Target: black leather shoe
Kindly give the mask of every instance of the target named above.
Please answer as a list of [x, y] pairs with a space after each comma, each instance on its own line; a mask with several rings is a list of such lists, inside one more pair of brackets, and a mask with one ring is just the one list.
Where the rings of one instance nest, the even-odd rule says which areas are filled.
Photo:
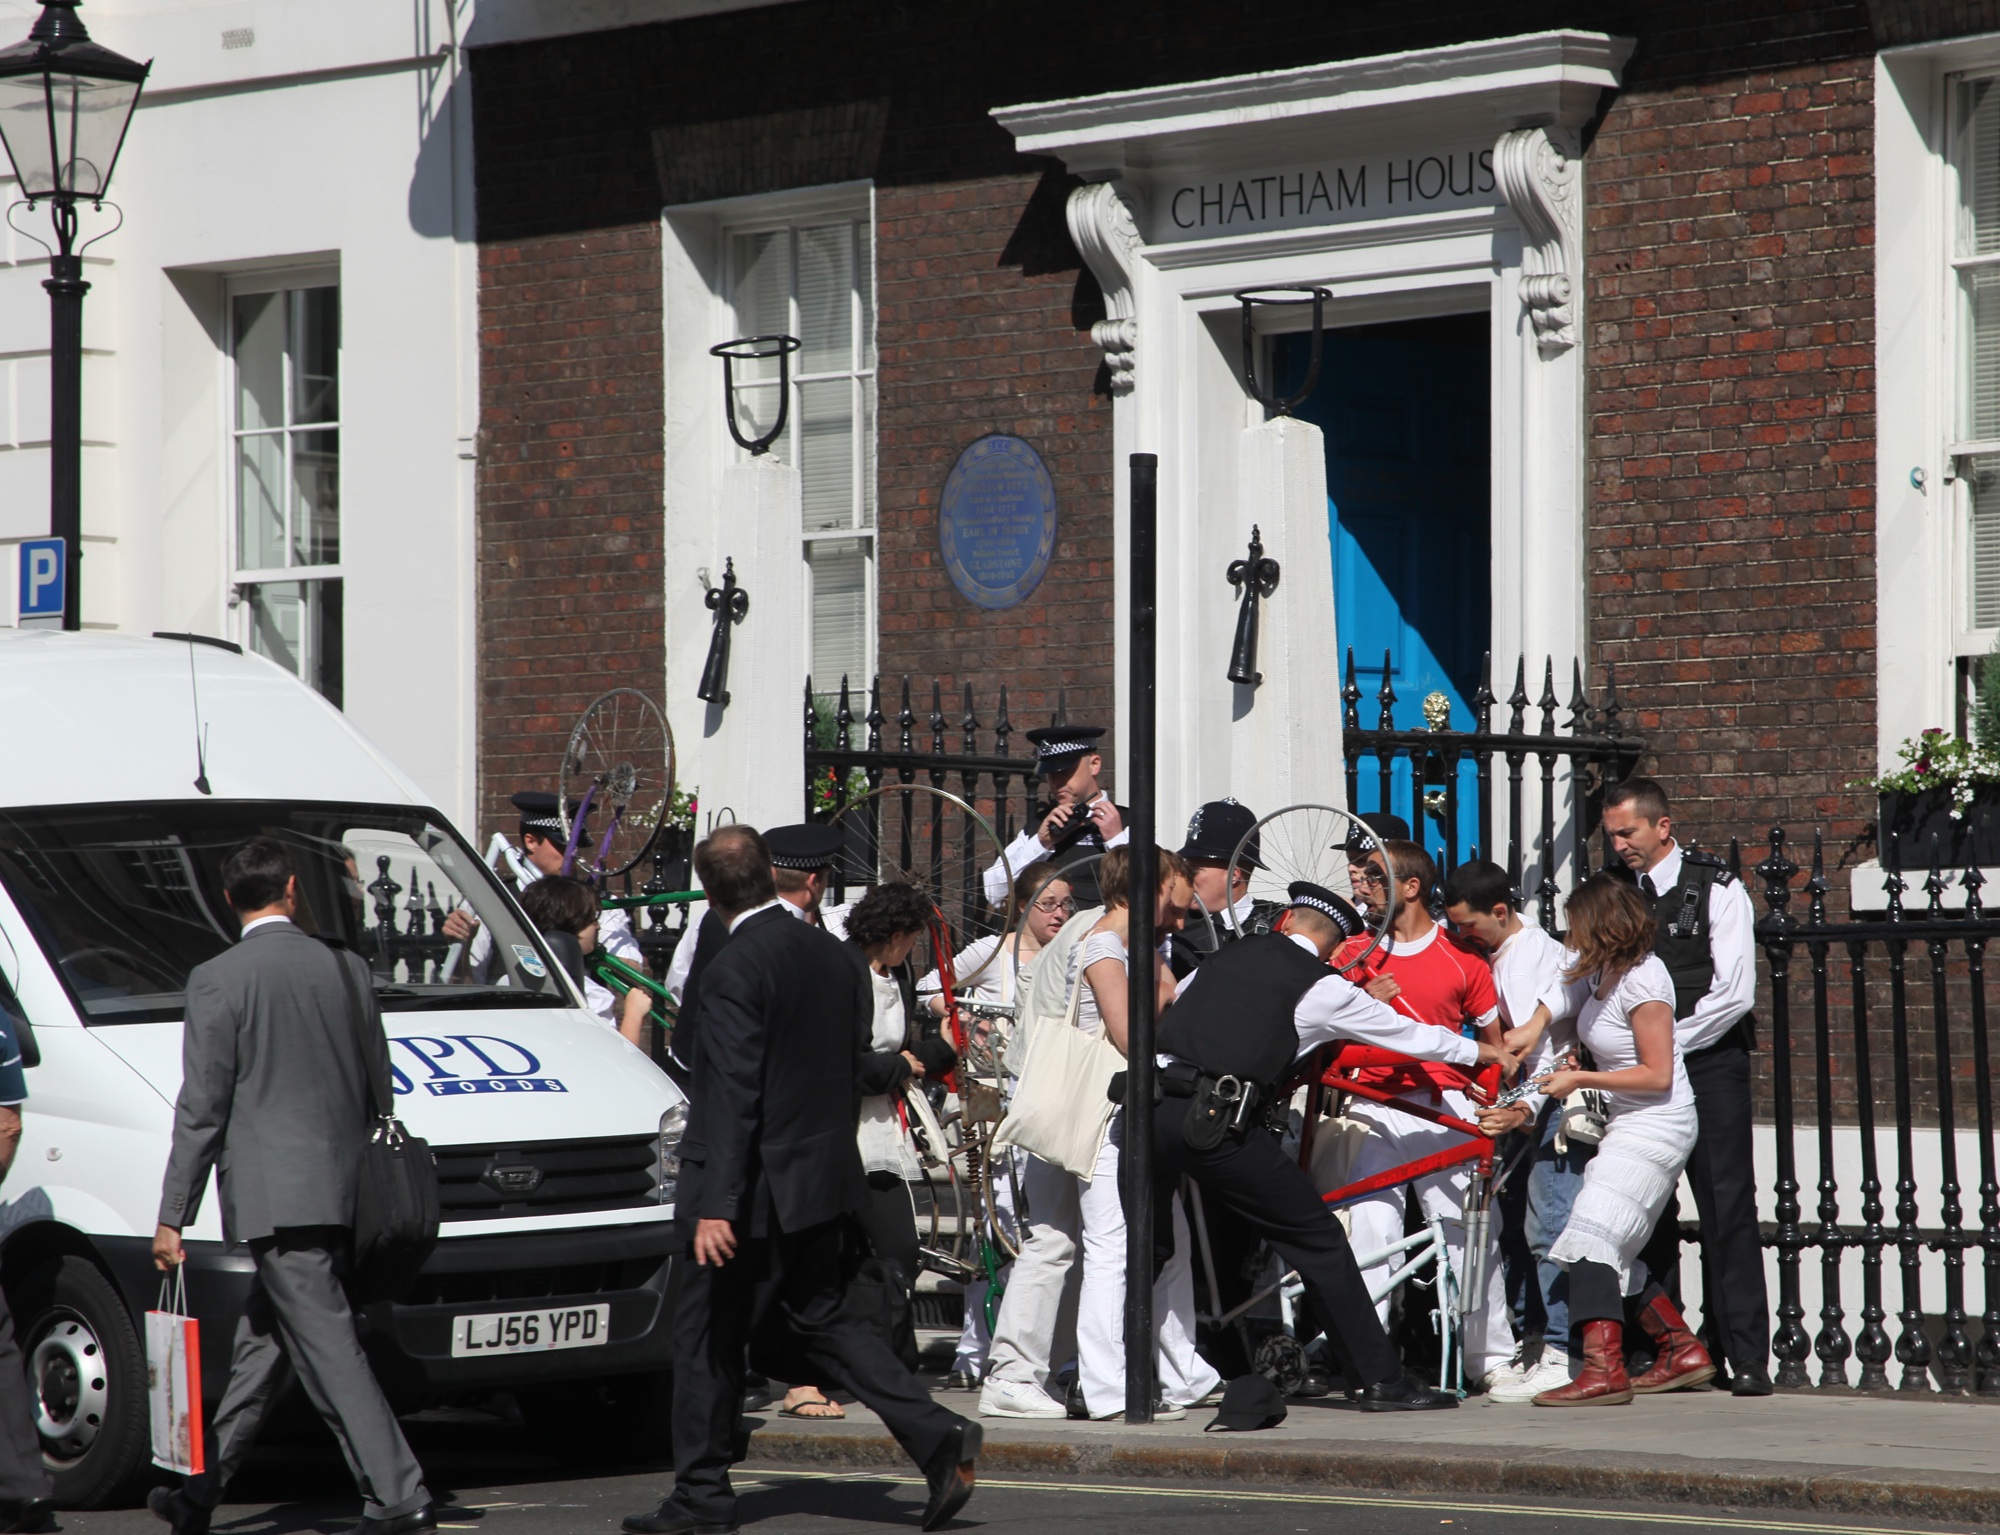
[[[22, 1500], [0, 1499], [0, 1529], [11, 1535], [37, 1535], [58, 1529], [52, 1500], [35, 1498]], [[206, 1529], [208, 1517], [204, 1513], [201, 1528]]]
[[622, 1522], [622, 1529], [635, 1535], [737, 1535], [738, 1525], [733, 1521], [718, 1521], [703, 1519], [688, 1511], [677, 1507], [668, 1499], [653, 1513], [626, 1517]]
[[417, 1535], [421, 1532], [435, 1532], [439, 1527], [434, 1503], [427, 1502], [419, 1508], [404, 1514], [382, 1519], [362, 1517], [352, 1535]]
[[1291, 1394], [1297, 1398], [1314, 1399], [1332, 1395], [1333, 1387], [1330, 1377], [1315, 1369], [1309, 1369], [1297, 1389]]
[[201, 1507], [188, 1497], [184, 1490], [157, 1485], [148, 1491], [147, 1506], [157, 1518], [169, 1524], [175, 1535], [207, 1535], [212, 1512]]
[[977, 1421], [960, 1419], [944, 1443], [924, 1468], [930, 1494], [920, 1527], [925, 1531], [937, 1530], [952, 1518], [971, 1497], [975, 1482], [975, 1462], [983, 1443], [983, 1429]]
[[1455, 1393], [1439, 1392], [1405, 1373], [1386, 1381], [1364, 1387], [1359, 1398], [1359, 1408], [1365, 1412], [1440, 1410], [1458, 1408], [1459, 1401]]
[[1734, 1397], [1765, 1397], [1773, 1394], [1773, 1386], [1767, 1374], [1760, 1372], [1742, 1372], [1734, 1374], [1729, 1381], [1729, 1390]]

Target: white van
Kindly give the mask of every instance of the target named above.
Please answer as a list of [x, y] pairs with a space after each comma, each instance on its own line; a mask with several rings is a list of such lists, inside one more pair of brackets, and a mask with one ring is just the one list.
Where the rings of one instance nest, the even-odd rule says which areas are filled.
[[[18, 1159], [0, 1192], [0, 1271], [35, 1394], [42, 1443], [64, 1507], [97, 1506], [127, 1495], [149, 1461], [142, 1318], [159, 1294], [149, 1254], [180, 1079], [185, 975], [237, 936], [217, 878], [226, 851], [253, 834], [281, 839], [300, 862], [301, 924], [369, 959], [389, 1036], [399, 1116], [436, 1149], [444, 1224], [435, 1254], [408, 1295], [366, 1310], [364, 1340], [390, 1396], [403, 1410], [512, 1390], [545, 1445], [606, 1458], [665, 1443], [670, 1353], [671, 1224], [685, 1097], [646, 1057], [585, 1009], [571, 982], [474, 850], [390, 760], [323, 699], [272, 663], [215, 640], [0, 629], [0, 1005], [20, 1020], [30, 1097]], [[201, 1320], [203, 1384], [212, 1407], [226, 1378], [231, 1336], [252, 1276], [248, 1252], [224, 1243], [220, 1199], [211, 1191], [186, 1234], [189, 1301]], [[440, 928], [447, 910], [467, 904], [493, 939], [478, 980]]]

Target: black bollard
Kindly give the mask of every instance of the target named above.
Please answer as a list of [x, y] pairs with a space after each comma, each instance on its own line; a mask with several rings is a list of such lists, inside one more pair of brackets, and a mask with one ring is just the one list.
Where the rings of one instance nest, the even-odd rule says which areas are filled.
[[1130, 870], [1129, 913], [1128, 1069], [1121, 1182], [1127, 1225], [1125, 1332], [1128, 1424], [1153, 1421], [1154, 1371], [1152, 1148], [1156, 982], [1153, 959], [1157, 946], [1155, 915], [1158, 867], [1155, 827], [1155, 756], [1157, 456], [1139, 452], [1130, 458], [1131, 543], [1129, 688], [1130, 708], [1127, 741]]

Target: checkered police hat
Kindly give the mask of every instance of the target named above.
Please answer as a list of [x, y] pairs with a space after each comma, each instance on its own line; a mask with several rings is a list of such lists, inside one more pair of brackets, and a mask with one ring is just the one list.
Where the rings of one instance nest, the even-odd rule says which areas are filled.
[[1103, 727], [1059, 725], [1027, 731], [1027, 738], [1035, 747], [1038, 773], [1044, 775], [1066, 770], [1079, 756], [1098, 750], [1098, 742], [1106, 732]]
[[1364, 931], [1365, 925], [1353, 906], [1335, 893], [1319, 885], [1301, 881], [1288, 885], [1289, 905], [1312, 910], [1333, 920], [1345, 937], [1355, 937]]

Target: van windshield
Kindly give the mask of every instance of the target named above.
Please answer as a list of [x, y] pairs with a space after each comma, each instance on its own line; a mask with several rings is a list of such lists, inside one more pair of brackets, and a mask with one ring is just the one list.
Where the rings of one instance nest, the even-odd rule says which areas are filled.
[[[360, 805], [174, 802], [0, 811], [0, 879], [89, 1023], [108, 1024], [182, 1019], [188, 971], [234, 944], [239, 925], [223, 897], [219, 869], [231, 849], [253, 836], [269, 836], [288, 846], [299, 868], [299, 926], [367, 958], [383, 1010], [571, 1006], [546, 949], [507, 905], [491, 872], [441, 819], [418, 809]], [[469, 945], [444, 934], [446, 915], [462, 906], [480, 924]]]

